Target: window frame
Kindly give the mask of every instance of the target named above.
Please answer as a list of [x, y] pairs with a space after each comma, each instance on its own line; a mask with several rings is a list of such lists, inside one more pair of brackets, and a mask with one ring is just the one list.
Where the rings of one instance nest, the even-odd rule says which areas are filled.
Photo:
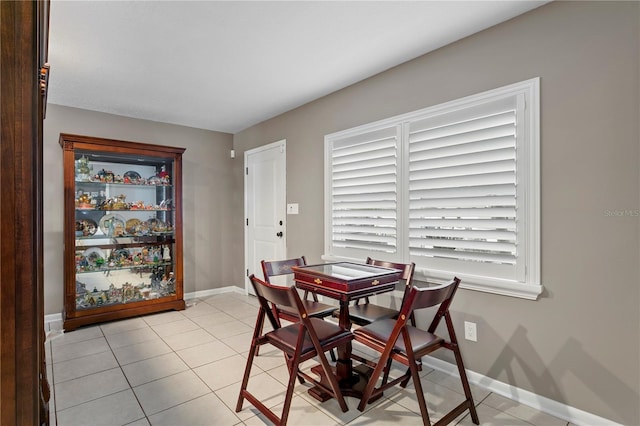
[[402, 262], [416, 261], [409, 255], [409, 188], [409, 129], [410, 123], [474, 107], [503, 98], [520, 95], [524, 96], [524, 110], [517, 110], [522, 116], [517, 119], [523, 121], [523, 131], [519, 131], [516, 143], [516, 179], [518, 186], [524, 186], [524, 207], [517, 212], [519, 249], [524, 251], [518, 258], [518, 265], [524, 270], [523, 279], [508, 279], [476, 275], [472, 273], [430, 269], [417, 264], [414, 276], [418, 280], [433, 282], [444, 282], [456, 275], [462, 280], [460, 287], [473, 290], [534, 300], [542, 293], [543, 288], [540, 282], [540, 78], [531, 79], [455, 100], [326, 135], [325, 140], [325, 226], [324, 235], [325, 245], [323, 259], [327, 261], [363, 261], [356, 253], [336, 254], [332, 246], [332, 186], [331, 161], [333, 143], [385, 128], [396, 126], [399, 130], [397, 153], [398, 158], [397, 241], [397, 253], [372, 253], [364, 254], [391, 261]]

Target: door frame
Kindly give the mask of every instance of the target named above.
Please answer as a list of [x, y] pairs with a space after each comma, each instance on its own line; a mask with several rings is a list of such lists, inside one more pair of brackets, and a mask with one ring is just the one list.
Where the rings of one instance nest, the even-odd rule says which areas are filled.
[[25, 2], [0, 2], [0, 66], [1, 70], [0, 93], [12, 95], [0, 97], [0, 134], [2, 167], [0, 171], [0, 186], [3, 190], [0, 214], [0, 277], [0, 347], [0, 425], [49, 425], [49, 389], [45, 359], [43, 240], [43, 130], [48, 75], [46, 71], [49, 12], [49, 1]]
[[246, 295], [250, 294], [249, 289], [251, 285], [248, 276], [249, 265], [248, 234], [248, 227], [247, 223], [248, 215], [248, 204], [250, 195], [248, 189], [248, 157], [257, 153], [275, 148], [279, 146], [283, 149], [283, 153], [284, 159], [283, 163], [285, 180], [285, 184], [282, 189], [283, 195], [285, 213], [283, 216], [283, 223], [284, 235], [282, 239], [284, 246], [284, 252], [287, 253], [287, 231], [286, 196], [287, 192], [286, 183], [287, 170], [286, 163], [286, 139], [282, 139], [275, 142], [270, 143], [244, 152], [244, 160], [243, 169], [245, 172], [243, 176], [244, 178], [244, 237], [244, 291]]

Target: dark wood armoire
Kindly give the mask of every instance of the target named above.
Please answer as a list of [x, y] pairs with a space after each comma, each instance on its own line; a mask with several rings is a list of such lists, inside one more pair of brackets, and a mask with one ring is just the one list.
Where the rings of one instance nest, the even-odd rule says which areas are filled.
[[49, 423], [48, 414], [49, 386], [47, 382], [44, 350], [43, 253], [42, 139], [48, 77], [47, 52], [49, 8], [49, 1], [0, 1], [0, 118], [1, 122], [0, 145], [0, 425], [45, 425]]

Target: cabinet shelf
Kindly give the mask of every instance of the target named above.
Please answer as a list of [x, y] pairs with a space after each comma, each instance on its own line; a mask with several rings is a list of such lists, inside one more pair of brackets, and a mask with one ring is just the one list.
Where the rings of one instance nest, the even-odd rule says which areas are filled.
[[75, 210], [79, 212], [170, 212], [173, 210], [168, 208], [146, 209], [111, 209], [89, 208], [80, 208], [76, 207]]
[[134, 272], [139, 272], [136, 270], [149, 269], [155, 267], [159, 267], [172, 266], [172, 262], [153, 262], [151, 263], [144, 263], [135, 265], [111, 266], [102, 267], [94, 269], [88, 270], [76, 270], [76, 274], [102, 273], [107, 272], [122, 270], [134, 270]]
[[[117, 240], [103, 245], [109, 245], [116, 246], [137, 244], [135, 243], [144, 244], [158, 244], [174, 242], [173, 238], [173, 232], [166, 233], [160, 233], [148, 235], [142, 235], [126, 234], [119, 237], [108, 237], [104, 235], [82, 236], [76, 236], [76, 246], [83, 246], [83, 242], [92, 241]], [[117, 241], [119, 240], [126, 240], [124, 241]]]
[[[65, 134], [61, 134], [60, 138], [64, 159], [65, 250], [64, 257], [64, 330], [70, 331], [84, 325], [173, 309], [185, 309], [183, 285], [182, 185], [181, 181], [183, 148], [172, 147]], [[92, 176], [101, 176], [104, 180], [94, 180]]]
[[173, 186], [170, 184], [143, 184], [129, 183], [113, 182], [91, 181], [81, 181], [77, 180], [74, 181], [76, 186], [91, 186], [93, 185], [97, 187], [125, 187], [148, 188], [170, 188]]

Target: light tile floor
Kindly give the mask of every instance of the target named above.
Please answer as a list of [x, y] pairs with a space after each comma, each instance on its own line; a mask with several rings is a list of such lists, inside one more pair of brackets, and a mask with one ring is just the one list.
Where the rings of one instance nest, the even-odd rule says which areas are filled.
[[[270, 423], [246, 400], [240, 413], [234, 411], [257, 312], [257, 300], [253, 297], [232, 292], [201, 299], [189, 300], [187, 310], [162, 313], [81, 328], [70, 333], [60, 333], [61, 324], [51, 323], [46, 344], [49, 380], [52, 385], [51, 424], [60, 426], [77, 425], [174, 425], [262, 425]], [[411, 384], [405, 390], [397, 387], [386, 392], [383, 398], [371, 405], [362, 413], [357, 410], [358, 400], [347, 397], [348, 413], [342, 413], [336, 402], [331, 400], [321, 404], [307, 394], [308, 384], [298, 384], [295, 389], [288, 423], [292, 425], [383, 425], [400, 423], [407, 426], [422, 424], [414, 390]], [[567, 425], [566, 421], [558, 419], [472, 385], [472, 390], [482, 425], [535, 425], [542, 426]], [[248, 388], [277, 413], [281, 411], [288, 374], [281, 352], [264, 346], [256, 359]], [[434, 423], [446, 412], [462, 401], [462, 389], [458, 380], [438, 371], [425, 369], [422, 373], [431, 419]], [[467, 412], [453, 422], [462, 425], [473, 425]], [[354, 342], [354, 350], [362, 349]]]

